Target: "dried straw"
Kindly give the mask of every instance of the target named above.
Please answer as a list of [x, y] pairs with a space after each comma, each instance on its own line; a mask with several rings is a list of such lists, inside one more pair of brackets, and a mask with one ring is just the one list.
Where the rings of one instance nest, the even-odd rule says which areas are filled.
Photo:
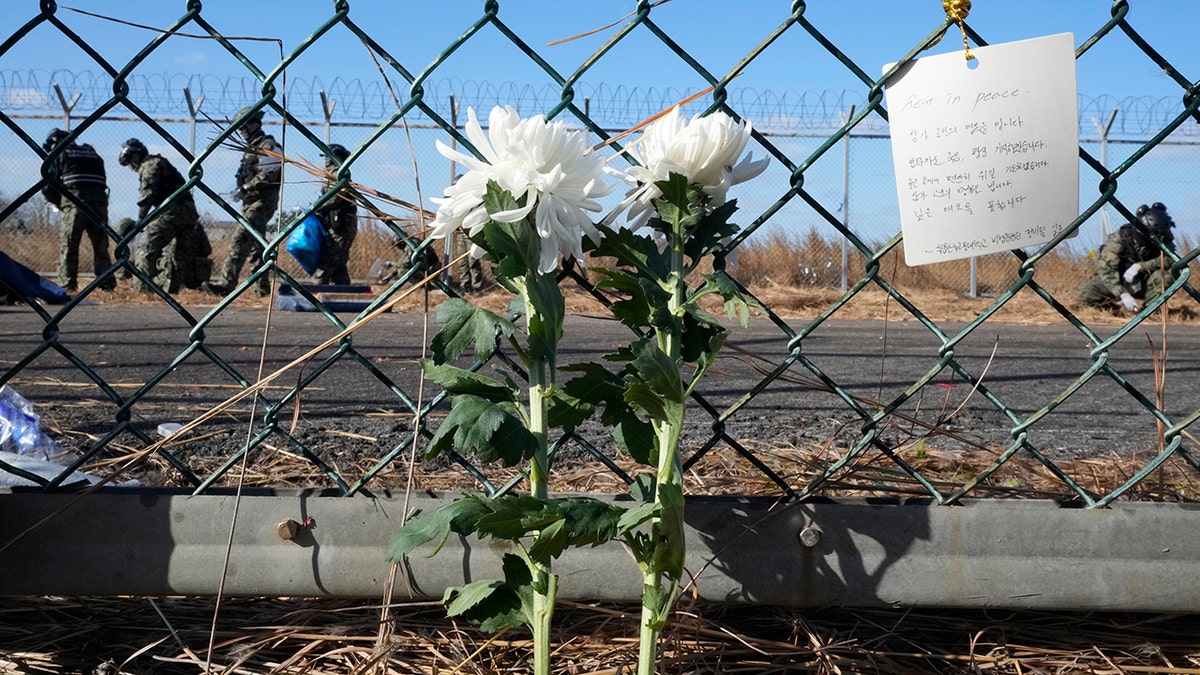
[[[801, 610], [698, 602], [675, 614], [663, 634], [662, 673], [1200, 673], [1200, 621], [1194, 616], [1034, 612], [862, 609]], [[438, 603], [414, 602], [391, 605], [389, 641], [377, 648], [380, 608], [377, 603], [286, 598], [242, 598], [226, 600], [212, 655], [212, 672], [252, 675], [271, 673], [359, 674], [373, 667], [386, 674], [528, 673], [529, 635], [519, 629], [491, 637], [447, 619]], [[41, 598], [10, 600], [0, 614], [0, 673], [204, 673], [208, 621], [212, 615], [212, 600], [195, 598]], [[563, 602], [556, 615], [555, 674], [614, 675], [631, 673], [637, 654], [637, 607]]]

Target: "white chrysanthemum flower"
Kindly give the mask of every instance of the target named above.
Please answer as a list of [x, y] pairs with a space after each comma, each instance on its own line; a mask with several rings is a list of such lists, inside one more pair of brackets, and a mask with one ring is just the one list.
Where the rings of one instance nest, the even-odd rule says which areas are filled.
[[[601, 206], [594, 200], [612, 192], [617, 187], [602, 180], [604, 158], [590, 151], [586, 134], [571, 129], [562, 121], [547, 122], [542, 115], [521, 119], [514, 108], [497, 106], [490, 112], [488, 134], [484, 134], [473, 109], [468, 108], [467, 136], [484, 159], [453, 150], [439, 141], [436, 147], [445, 156], [469, 169], [452, 185], [445, 190], [443, 198], [433, 200], [438, 206], [430, 237], [445, 237], [459, 227], [474, 236], [490, 218], [500, 222], [516, 222], [535, 212], [534, 223], [541, 240], [540, 273], [553, 273], [564, 254], [583, 260], [582, 236], [598, 242], [601, 235], [586, 212], [600, 212]], [[526, 200], [523, 207], [489, 216], [482, 202], [490, 179], [521, 201]], [[473, 244], [470, 255], [481, 258], [485, 252]]]
[[633, 186], [611, 218], [628, 208], [627, 218], [635, 229], [646, 223], [653, 211], [652, 202], [662, 194], [654, 183], [668, 178], [671, 173], [679, 174], [701, 187], [712, 199], [712, 206], [724, 204], [729, 187], [758, 176], [767, 166], [769, 158], [754, 161], [752, 153], [738, 160], [751, 137], [752, 126], [749, 121], [738, 122], [725, 113], [719, 112], [685, 122], [680, 109], [676, 107], [647, 127], [640, 139], [627, 150], [641, 164], [622, 171], [611, 171]]

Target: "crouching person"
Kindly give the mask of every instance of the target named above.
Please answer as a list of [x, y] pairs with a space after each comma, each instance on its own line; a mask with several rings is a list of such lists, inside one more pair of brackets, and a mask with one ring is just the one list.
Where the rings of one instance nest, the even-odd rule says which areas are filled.
[[[164, 206], [165, 200], [185, 184], [182, 175], [161, 155], [152, 155], [140, 140], [131, 137], [123, 146], [118, 157], [120, 165], [129, 167], [139, 174], [138, 220], [143, 221], [153, 208], [160, 207], [160, 213], [144, 226], [136, 251], [136, 265], [146, 275], [172, 293], [178, 292], [181, 287], [197, 288], [199, 284], [192, 273], [194, 231], [200, 220], [190, 191], [182, 193], [169, 205]], [[134, 280], [135, 289], [148, 293], [152, 290], [140, 280]]]
[[1140, 309], [1145, 299], [1157, 296], [1165, 286], [1173, 281], [1169, 268], [1170, 261], [1163, 256], [1160, 248], [1147, 234], [1153, 235], [1169, 250], [1174, 253], [1173, 222], [1163, 204], [1157, 202], [1150, 206], [1141, 205], [1135, 213], [1144, 230], [1140, 229], [1132, 223], [1125, 224], [1116, 232], [1111, 234], [1097, 253], [1097, 272], [1077, 293], [1077, 301], [1083, 305], [1106, 309], [1134, 312]]

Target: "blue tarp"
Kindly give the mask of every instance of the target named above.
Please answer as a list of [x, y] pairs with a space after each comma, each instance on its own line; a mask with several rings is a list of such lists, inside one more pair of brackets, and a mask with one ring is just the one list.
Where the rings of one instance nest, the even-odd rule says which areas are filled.
[[[370, 286], [358, 285], [305, 285], [304, 290], [317, 297], [328, 310], [334, 312], [361, 312], [377, 299]], [[281, 285], [276, 296], [276, 308], [281, 310], [303, 312], [317, 311], [316, 307], [305, 297], [298, 294], [291, 286]], [[323, 294], [337, 294], [341, 296], [336, 298], [319, 297]], [[347, 297], [355, 294], [362, 294], [362, 299]]]
[[70, 297], [64, 289], [56, 284], [42, 277], [27, 267], [15, 261], [0, 251], [0, 295], [7, 295], [17, 300], [27, 302], [32, 299], [41, 299], [50, 304], [62, 304], [68, 301]]

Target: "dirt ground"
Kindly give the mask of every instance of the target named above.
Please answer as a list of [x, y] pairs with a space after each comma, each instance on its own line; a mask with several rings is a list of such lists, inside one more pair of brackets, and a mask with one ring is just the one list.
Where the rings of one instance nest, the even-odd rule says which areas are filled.
[[[0, 334], [7, 345], [0, 367], [12, 367], [28, 354], [39, 354], [9, 381], [36, 406], [50, 435], [76, 453], [106, 443], [86, 467], [102, 475], [159, 439], [159, 424], [188, 422], [222, 404], [248, 383], [283, 368], [343, 327], [316, 313], [275, 311], [266, 299], [241, 299], [212, 317], [213, 299], [188, 291], [177, 297], [188, 316], [202, 326], [204, 350], [190, 353], [189, 323], [174, 310], [124, 289], [98, 294], [55, 325], [54, 348], [42, 352], [45, 322], [24, 307], [0, 307]], [[779, 314], [779, 324], [760, 314], [745, 329], [735, 323], [723, 355], [699, 391], [703, 402], [691, 409], [684, 445], [695, 462], [694, 489], [745, 490], [748, 481], [764, 491], [801, 488], [862, 437], [863, 417], [826, 385], [834, 381], [870, 415], [937, 368], [942, 339], [878, 289], [861, 293], [804, 338], [793, 354], [789, 340], [837, 299], [834, 291], [757, 288], [754, 293]], [[124, 475], [150, 485], [193, 487], [203, 481], [228, 482], [241, 472], [239, 450], [252, 442], [244, 479], [253, 485], [326, 486], [334, 475], [347, 485], [404, 486], [413, 470], [429, 488], [476, 483], [452, 461], [422, 462], [412, 449], [414, 408], [433, 400], [437, 392], [420, 381], [417, 363], [437, 326], [432, 314], [444, 295], [419, 291], [353, 334], [354, 357], [323, 363], [331, 349], [273, 381], [260, 398], [237, 401], [185, 439], [169, 445]], [[1013, 444], [1013, 420], [995, 401], [1023, 420], [1064, 393], [1094, 362], [1090, 341], [1033, 292], [1023, 292], [954, 346], [955, 361], [986, 384], [984, 392], [945, 368], [879, 424], [880, 436], [908, 465], [943, 465], [950, 477], [971, 475], [963, 467], [981, 470]], [[1104, 475], [1150, 460], [1159, 448], [1159, 425], [1117, 382], [1102, 373], [1029, 429], [1029, 442], [1055, 462], [1107, 461]], [[1200, 408], [1200, 393], [1191, 362], [1176, 356], [1200, 348], [1200, 331], [1189, 313], [1171, 308], [1166, 327], [1153, 317], [1111, 348], [1107, 364], [1151, 400], [1156, 392], [1155, 358], [1164, 364], [1164, 411], [1177, 420]], [[590, 423], [558, 453], [565, 489], [621, 490], [621, 480], [596, 464], [596, 455], [621, 463], [604, 428]], [[600, 304], [581, 293], [571, 295], [562, 360], [594, 359], [630, 338], [627, 330], [604, 317]], [[946, 336], [954, 335], [996, 300], [945, 293], [907, 292], [906, 296]], [[1100, 337], [1119, 329], [1124, 317], [1088, 309], [1079, 314]], [[893, 471], [901, 465], [872, 448], [857, 463]], [[500, 289], [472, 300], [500, 312], [508, 298]], [[516, 474], [489, 466], [488, 478], [500, 485]], [[303, 377], [305, 389], [296, 401], [280, 398]], [[94, 383], [78, 364], [88, 364], [105, 384]], [[1069, 470], [1077, 480], [1095, 475], [1093, 468]], [[735, 486], [718, 474], [724, 470], [743, 477]], [[774, 469], [775, 475], [753, 468], [750, 458]], [[1038, 462], [1022, 450], [1012, 462]], [[767, 375], [786, 362], [789, 367], [773, 380]], [[445, 414], [445, 404], [427, 413], [432, 418]]]

